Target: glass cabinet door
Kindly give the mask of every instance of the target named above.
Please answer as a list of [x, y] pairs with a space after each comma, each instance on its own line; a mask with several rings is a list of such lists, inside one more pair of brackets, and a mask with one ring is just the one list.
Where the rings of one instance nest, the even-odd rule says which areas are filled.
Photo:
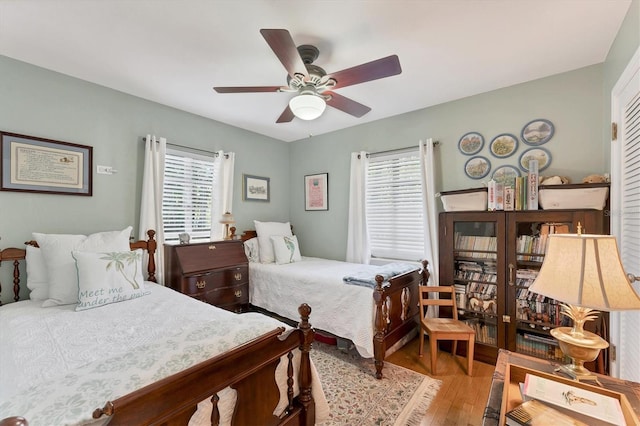
[[509, 243], [513, 245], [508, 249], [507, 279], [509, 299], [513, 301], [510, 311], [511, 321], [514, 332], [510, 334], [508, 349], [541, 358], [564, 362], [568, 361], [562, 352], [557, 341], [550, 333], [551, 328], [562, 326], [569, 326], [571, 321], [565, 316], [560, 314], [561, 306], [558, 301], [530, 292], [528, 289], [534, 281], [544, 260], [549, 234], [576, 233], [573, 214], [569, 212], [536, 212], [535, 215], [525, 213], [511, 214], [509, 222]]
[[449, 263], [453, 268], [452, 275], [459, 319], [471, 326], [476, 331], [476, 358], [483, 360], [483, 353], [488, 359], [492, 359], [498, 348], [503, 346], [504, 338], [501, 316], [504, 308], [503, 274], [502, 270], [504, 263], [500, 258], [499, 253], [503, 248], [503, 229], [501, 216], [481, 213], [456, 217], [451, 223], [453, 252], [453, 257]]

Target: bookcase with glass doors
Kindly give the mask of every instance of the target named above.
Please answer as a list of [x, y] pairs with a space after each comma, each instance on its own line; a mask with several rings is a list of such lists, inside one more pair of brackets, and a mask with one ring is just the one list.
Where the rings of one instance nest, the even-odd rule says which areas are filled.
[[[499, 349], [505, 349], [545, 359], [564, 362], [565, 358], [550, 331], [553, 327], [570, 325], [570, 320], [560, 313], [560, 305], [557, 301], [529, 292], [528, 287], [533, 283], [544, 259], [548, 235], [555, 233], [576, 233], [579, 225], [583, 233], [596, 234], [608, 234], [608, 221], [604, 210], [537, 210], [533, 211], [459, 212], [442, 212], [439, 217], [439, 262], [440, 284], [445, 285], [454, 284], [459, 318], [476, 330], [475, 359], [489, 363], [495, 363]], [[607, 338], [606, 323], [609, 319], [605, 313], [599, 319], [585, 326]], [[594, 371], [605, 372], [605, 362], [601, 359], [586, 367]], [[467, 349], [459, 345], [461, 355]]]

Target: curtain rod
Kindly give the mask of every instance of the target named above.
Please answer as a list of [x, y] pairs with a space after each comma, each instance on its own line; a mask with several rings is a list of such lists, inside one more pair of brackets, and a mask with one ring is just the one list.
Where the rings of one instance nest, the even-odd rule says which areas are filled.
[[[399, 153], [405, 151], [409, 151], [414, 150], [417, 148], [414, 146], [408, 146], [410, 147], [398, 148], [390, 150], [380, 151], [366, 154], [369, 158], [388, 154], [393, 153]], [[440, 142], [438, 141], [434, 141], [432, 142], [433, 146], [439, 146]], [[357, 157], [360, 158], [360, 156]]]
[[[209, 154], [217, 157], [219, 155], [218, 152], [213, 152], [201, 149], [186, 146], [173, 143], [168, 143], [167, 141], [167, 146], [182, 148], [189, 150], [201, 152]], [[228, 158], [229, 156], [226, 152], [225, 154], [225, 158]], [[146, 136], [141, 139], [146, 142]]]

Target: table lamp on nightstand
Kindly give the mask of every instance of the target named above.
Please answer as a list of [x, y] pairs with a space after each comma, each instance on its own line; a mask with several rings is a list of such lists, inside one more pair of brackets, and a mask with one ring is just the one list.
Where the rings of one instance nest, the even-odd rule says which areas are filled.
[[557, 339], [564, 354], [572, 358], [573, 363], [562, 367], [563, 371], [577, 380], [587, 380], [596, 377], [582, 364], [596, 359], [601, 349], [609, 347], [608, 342], [596, 334], [583, 330], [584, 323], [597, 318], [599, 311], [640, 310], [640, 298], [630, 283], [639, 278], [624, 272], [615, 237], [608, 235], [554, 234], [548, 236], [548, 246], [544, 261], [536, 278], [529, 291], [562, 302], [562, 313], [573, 320], [573, 327], [558, 327], [551, 330], [552, 336]]
[[225, 225], [224, 237], [222, 238], [225, 240], [231, 240], [233, 237], [233, 233], [229, 231], [236, 228], [230, 228], [230, 224], [235, 224], [235, 221], [233, 215], [229, 212], [227, 212], [222, 215], [222, 217], [219, 222]]

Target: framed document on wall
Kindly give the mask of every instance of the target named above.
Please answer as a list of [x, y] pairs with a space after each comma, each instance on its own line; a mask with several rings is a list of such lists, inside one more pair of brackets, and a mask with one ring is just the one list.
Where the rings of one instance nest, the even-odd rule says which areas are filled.
[[306, 175], [304, 180], [305, 188], [305, 210], [309, 211], [328, 210], [328, 173], [321, 173], [323, 174]]
[[5, 132], [0, 132], [0, 190], [87, 196], [92, 196], [92, 147], [88, 146]]

